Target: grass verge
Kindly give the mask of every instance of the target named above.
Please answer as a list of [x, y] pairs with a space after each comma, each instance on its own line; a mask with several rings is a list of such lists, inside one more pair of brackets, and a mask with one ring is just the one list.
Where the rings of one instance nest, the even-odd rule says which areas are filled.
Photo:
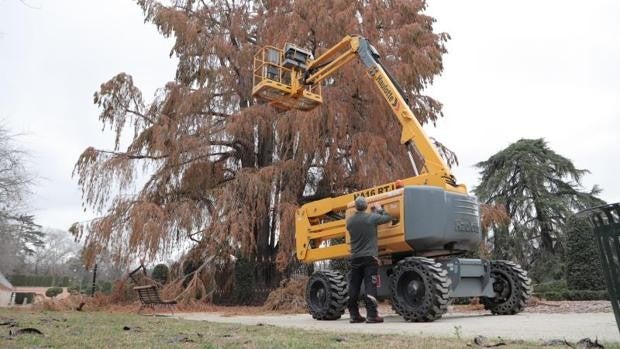
[[[478, 347], [458, 338], [427, 338], [393, 335], [336, 334], [330, 333], [280, 328], [267, 325], [252, 326], [212, 323], [199, 321], [179, 320], [173, 318], [144, 316], [126, 313], [96, 312], [57, 312], [51, 311], [37, 312], [13, 309], [0, 309], [0, 324], [3, 320], [14, 319], [18, 325], [12, 329], [32, 327], [41, 330], [45, 335], [28, 334], [9, 336], [10, 326], [0, 326], [0, 348], [182, 348], [377, 348], [453, 348]], [[539, 344], [525, 342], [510, 343], [502, 348], [542, 348]]]

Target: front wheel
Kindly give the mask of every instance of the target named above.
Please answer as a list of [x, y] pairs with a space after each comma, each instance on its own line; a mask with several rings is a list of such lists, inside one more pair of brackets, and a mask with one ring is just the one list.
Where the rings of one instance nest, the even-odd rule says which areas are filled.
[[491, 277], [494, 277], [493, 289], [496, 294], [494, 298], [488, 297], [481, 297], [480, 300], [486, 309], [491, 311], [495, 315], [513, 315], [523, 311], [531, 294], [531, 282], [526, 273], [519, 265], [510, 261], [495, 260], [497, 261], [491, 261]]
[[409, 257], [402, 260], [395, 266], [391, 282], [391, 300], [393, 309], [407, 321], [418, 322], [426, 322], [433, 321], [439, 318], [447, 311], [448, 301], [448, 296], [450, 288], [450, 280], [447, 275], [447, 271], [440, 264], [429, 258], [417, 257]]
[[315, 320], [336, 320], [340, 318], [344, 312], [348, 300], [347, 283], [344, 276], [340, 273], [336, 271], [316, 271], [310, 278], [306, 287], [306, 301], [309, 312]]

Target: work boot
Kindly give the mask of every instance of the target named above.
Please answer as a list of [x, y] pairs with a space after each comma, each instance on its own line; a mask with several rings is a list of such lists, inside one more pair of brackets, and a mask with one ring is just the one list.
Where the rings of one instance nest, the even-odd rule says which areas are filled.
[[384, 320], [381, 316], [377, 315], [375, 316], [368, 316], [368, 319], [366, 319], [366, 323], [383, 323], [384, 321]]
[[367, 321], [368, 320], [364, 317], [360, 315], [353, 316], [353, 314], [350, 318], [350, 323], [363, 323]]
[[359, 310], [356, 311], [356, 309], [349, 309], [350, 319], [350, 323], [362, 323], [366, 321], [366, 318], [360, 315]]

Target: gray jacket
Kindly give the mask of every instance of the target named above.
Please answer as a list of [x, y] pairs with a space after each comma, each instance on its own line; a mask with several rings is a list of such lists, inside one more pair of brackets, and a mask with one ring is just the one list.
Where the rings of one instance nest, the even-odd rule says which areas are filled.
[[366, 256], [377, 257], [378, 255], [377, 230], [377, 226], [388, 222], [393, 218], [384, 212], [368, 213], [362, 211], [358, 211], [347, 220], [346, 227], [350, 235], [351, 254], [351, 258], [366, 257]]

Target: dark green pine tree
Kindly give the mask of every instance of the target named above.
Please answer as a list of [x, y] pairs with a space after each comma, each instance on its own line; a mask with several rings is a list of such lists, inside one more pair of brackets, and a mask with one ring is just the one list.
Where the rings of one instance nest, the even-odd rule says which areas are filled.
[[535, 267], [536, 262], [542, 263], [553, 258], [562, 258], [565, 244], [564, 227], [567, 219], [579, 210], [603, 203], [596, 197], [601, 191], [596, 185], [589, 191], [585, 190], [581, 184], [581, 179], [589, 171], [576, 168], [570, 160], [554, 152], [543, 139], [521, 139], [475, 166], [480, 170], [481, 183], [473, 190], [483, 204], [503, 204], [510, 219], [510, 224], [498, 233], [500, 238], [495, 240], [494, 250], [500, 253], [502, 258], [516, 260], [527, 268]]

